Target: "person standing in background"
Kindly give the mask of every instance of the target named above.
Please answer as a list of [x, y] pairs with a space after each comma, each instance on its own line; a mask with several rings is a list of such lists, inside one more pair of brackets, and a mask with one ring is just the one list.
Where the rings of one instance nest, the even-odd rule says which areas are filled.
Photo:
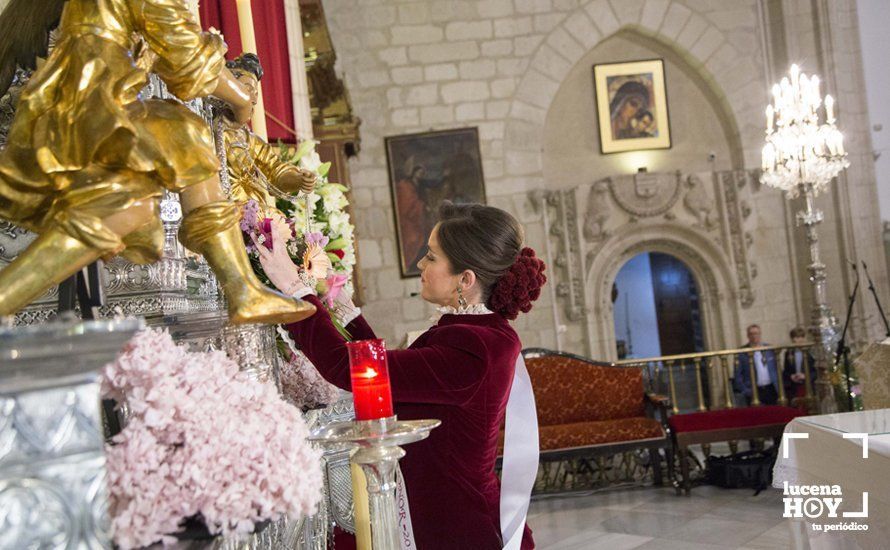
[[[795, 400], [806, 396], [806, 369], [809, 370], [810, 383], [815, 382], [815, 359], [810, 349], [797, 348], [786, 350], [783, 372], [783, 378], [786, 390], [786, 394], [793, 405], [795, 405]], [[799, 345], [806, 343], [806, 330], [802, 327], [798, 326], [789, 331], [792, 344]], [[798, 402], [797, 406], [807, 406]]]
[[[778, 374], [776, 357], [774, 351], [753, 351], [754, 371], [756, 378], [757, 390], [760, 403], [766, 405], [775, 405], [778, 401], [778, 385], [780, 381]], [[753, 396], [750, 364], [749, 359], [752, 354], [746, 353], [739, 354], [738, 366], [734, 381], [736, 389], [744, 395], [749, 406], [752, 404]], [[760, 326], [752, 323], [746, 330], [748, 341], [742, 348], [756, 348], [770, 345], [762, 342], [762, 334]]]

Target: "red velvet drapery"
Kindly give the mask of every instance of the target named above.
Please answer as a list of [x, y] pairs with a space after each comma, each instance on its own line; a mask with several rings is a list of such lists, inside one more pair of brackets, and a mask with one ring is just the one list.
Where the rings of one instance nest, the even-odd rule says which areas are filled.
[[[284, 0], [252, 0], [251, 4], [258, 52], [264, 71], [262, 83], [264, 104], [267, 115], [266, 119], [269, 143], [279, 140], [293, 144], [297, 139], [292, 133], [268, 115], [272, 115], [290, 128], [295, 128], [288, 47], [285, 17]], [[228, 48], [227, 59], [233, 59], [242, 53], [242, 47], [235, 0], [200, 0], [199, 7], [202, 26], [206, 29], [213, 27], [219, 30], [224, 35]]]

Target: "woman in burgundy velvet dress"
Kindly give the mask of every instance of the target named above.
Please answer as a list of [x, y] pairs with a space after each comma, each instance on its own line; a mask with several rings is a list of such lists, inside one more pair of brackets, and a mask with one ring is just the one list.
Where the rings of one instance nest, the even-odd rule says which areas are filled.
[[[387, 351], [395, 412], [401, 420], [435, 418], [443, 422], [426, 440], [411, 445], [400, 463], [405, 482], [416, 545], [420, 550], [441, 549], [495, 550], [503, 547], [499, 517], [500, 484], [495, 471], [498, 437], [522, 344], [507, 319], [515, 319], [519, 311], [528, 311], [545, 281], [543, 264], [529, 248], [522, 249], [523, 231], [517, 220], [503, 210], [481, 205], [453, 205], [445, 202], [440, 210], [440, 220], [429, 238], [429, 254], [419, 262], [423, 298], [445, 310], [440, 320], [407, 349]], [[328, 381], [348, 391], [350, 387], [349, 361], [345, 342], [316, 296], [304, 297], [318, 307], [316, 315], [287, 327], [297, 344]], [[264, 252], [261, 258], [267, 274], [280, 290], [300, 296], [310, 292], [302, 285], [290, 260], [259, 247]], [[335, 310], [355, 340], [376, 338], [373, 331], [350, 302]], [[526, 525], [521, 544], [522, 550], [534, 548], [531, 532]]]

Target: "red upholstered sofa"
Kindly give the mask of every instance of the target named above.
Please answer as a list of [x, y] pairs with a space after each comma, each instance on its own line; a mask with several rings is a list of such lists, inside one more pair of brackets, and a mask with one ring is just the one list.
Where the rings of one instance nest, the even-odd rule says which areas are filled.
[[523, 350], [535, 396], [539, 427], [541, 462], [558, 461], [581, 457], [593, 457], [617, 454], [638, 449], [648, 449], [656, 485], [663, 483], [659, 449], [666, 449], [666, 457], [671, 461], [670, 442], [667, 436], [667, 398], [648, 394], [644, 391], [642, 369], [635, 367], [620, 367], [592, 361], [576, 355], [537, 348]]
[[778, 405], [763, 405], [738, 408], [732, 408], [673, 415], [668, 420], [677, 458], [680, 462], [681, 479], [677, 489], [678, 495], [682, 490], [688, 497], [691, 487], [689, 468], [688, 447], [692, 445], [705, 445], [717, 442], [772, 438], [778, 443], [786, 424], [797, 416], [804, 414], [799, 409]]

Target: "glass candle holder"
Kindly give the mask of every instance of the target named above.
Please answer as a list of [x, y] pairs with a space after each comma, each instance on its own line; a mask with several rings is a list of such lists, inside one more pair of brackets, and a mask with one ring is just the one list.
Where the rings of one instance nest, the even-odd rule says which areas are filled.
[[356, 420], [360, 421], [375, 420], [386, 418], [393, 416], [393, 407], [385, 344], [382, 339], [375, 339], [347, 343], [350, 362], [350, 369], [352, 390]]

